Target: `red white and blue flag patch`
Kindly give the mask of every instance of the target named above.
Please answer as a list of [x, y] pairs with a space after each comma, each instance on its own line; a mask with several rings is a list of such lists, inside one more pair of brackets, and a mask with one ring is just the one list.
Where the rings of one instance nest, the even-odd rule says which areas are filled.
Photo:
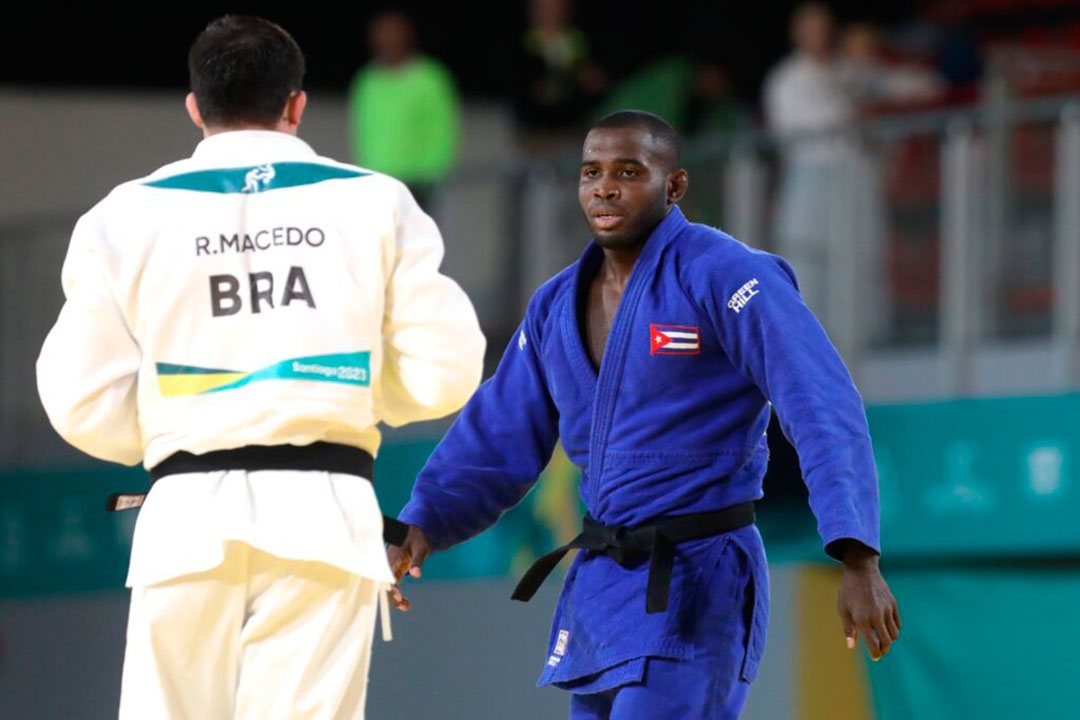
[[695, 355], [700, 353], [700, 335], [698, 326], [689, 326], [658, 324], [650, 324], [650, 355]]

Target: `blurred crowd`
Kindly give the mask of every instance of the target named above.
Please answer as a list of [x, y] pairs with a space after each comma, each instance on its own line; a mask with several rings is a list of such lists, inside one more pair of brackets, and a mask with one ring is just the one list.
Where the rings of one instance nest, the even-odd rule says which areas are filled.
[[[1020, 96], [1080, 90], [1080, 3], [1073, 0], [923, 0], [907, 17], [849, 3], [839, 16], [827, 3], [809, 2], [787, 7], [787, 51], [772, 54], [773, 64], [760, 72], [744, 67], [738, 52], [704, 32], [690, 33], [676, 52], [666, 52], [663, 44], [619, 53], [633, 60], [618, 65], [601, 49], [618, 31], [591, 32], [572, 0], [529, 0], [511, 63], [479, 50], [475, 67], [455, 68], [462, 77], [499, 72], [512, 80], [499, 100], [512, 111], [519, 158], [570, 157], [589, 122], [617, 109], [639, 108], [660, 114], [685, 136], [722, 148], [753, 130], [776, 140], [769, 225], [758, 238], [793, 262], [809, 304], [825, 315], [832, 238], [837, 236], [836, 222], [853, 223], [822, 209], [834, 207], [843, 161], [852, 161], [851, 146], [839, 140], [836, 131], [878, 118], [937, 108], [985, 103], [996, 91]], [[461, 161], [462, 101], [454, 71], [423, 49], [412, 18], [399, 10], [375, 16], [368, 29], [369, 61], [357, 72], [349, 91], [351, 137], [356, 163], [401, 177], [425, 206], [434, 188]], [[912, 141], [900, 149], [885, 172], [877, 158], [859, 157], [865, 179], [857, 189], [858, 231], [866, 240], [869, 281], [884, 288], [871, 315], [886, 318], [905, 312], [916, 336], [935, 323], [937, 237], [933, 219], [939, 162], [935, 145]], [[701, 157], [686, 158], [696, 189], [686, 200], [688, 213], [697, 220], [716, 223], [723, 178]], [[884, 202], [904, 211], [887, 231], [883, 229]], [[776, 36], [761, 42], [780, 51], [784, 39]], [[1025, 294], [1046, 304], [1043, 291]], [[776, 33], [786, 27], [778, 11]], [[1019, 157], [1032, 156], [1020, 142]]]
[[[648, 57], [636, 67], [615, 72], [596, 56], [588, 31], [576, 22], [574, 0], [528, 0], [526, 23], [518, 38], [506, 100], [512, 102], [521, 151], [531, 156], [573, 147], [586, 123], [615, 108], [635, 107], [658, 112], [686, 135], [724, 137], [748, 127], [761, 127], [780, 134], [820, 130], [880, 114], [974, 99], [989, 55], [1008, 56], [1008, 43], [999, 29], [979, 30], [979, 1], [945, 0], [923, 3], [920, 14], [885, 28], [853, 16], [839, 24], [827, 4], [812, 2], [796, 6], [790, 16], [790, 52], [750, 88], [737, 91], [731, 77], [736, 58], [725, 56], [724, 48], [697, 42], [666, 56]], [[460, 131], [460, 101], [451, 70], [420, 47], [412, 18], [399, 10], [375, 16], [368, 30], [369, 62], [358, 72], [350, 89], [354, 149], [361, 164], [399, 175], [415, 185], [421, 195], [451, 168]], [[1007, 0], [983, 3], [1000, 14]], [[1020, 31], [1019, 44], [1033, 46], [1030, 35]], [[482, 54], [472, 72], [485, 72]], [[1056, 65], [1068, 65], [1068, 55], [1058, 55]], [[1017, 2], [1015, 11], [1022, 14], [1025, 4]], [[1024, 54], [1030, 67], [1033, 48]], [[1040, 5], [1063, 4], [1045, 0]]]

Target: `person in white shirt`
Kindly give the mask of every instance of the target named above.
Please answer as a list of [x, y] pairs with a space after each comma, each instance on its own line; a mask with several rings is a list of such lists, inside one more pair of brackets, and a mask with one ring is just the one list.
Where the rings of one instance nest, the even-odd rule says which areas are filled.
[[856, 22], [846, 27], [841, 36], [839, 58], [836, 64], [838, 79], [851, 101], [864, 113], [899, 108], [906, 104], [914, 105], [941, 99], [947, 89], [944, 80], [933, 72], [913, 64], [888, 59], [882, 47], [882, 37], [876, 26], [867, 22]]
[[116, 188], [77, 223], [61, 275], [66, 300], [36, 365], [40, 397], [53, 426], [69, 443], [97, 458], [130, 465], [143, 462], [153, 483], [136, 524], [128, 581], [132, 594], [119, 714], [121, 718], [362, 718], [376, 609], [394, 579], [386, 560], [383, 522], [372, 483], [372, 463], [380, 442], [379, 421], [394, 425], [444, 416], [462, 407], [480, 382], [485, 344], [472, 304], [457, 284], [439, 272], [444, 247], [435, 223], [422, 212], [403, 184], [387, 176], [320, 157], [296, 135], [306, 103], [303, 53], [285, 30], [263, 19], [227, 16], [210, 23], [190, 48], [188, 112], [205, 137], [192, 156]]
[[846, 94], [838, 76], [833, 51], [834, 23], [830, 9], [819, 3], [806, 3], [796, 8], [791, 21], [792, 53], [771, 70], [765, 81], [764, 105], [767, 124], [780, 143], [782, 171], [774, 230], [777, 251], [791, 263], [799, 276], [801, 292], [807, 303], [829, 325], [826, 303], [829, 238], [836, 234], [834, 211], [837, 193], [841, 191], [839, 169], [846, 148], [842, 139], [830, 134], [855, 118], [855, 108]]

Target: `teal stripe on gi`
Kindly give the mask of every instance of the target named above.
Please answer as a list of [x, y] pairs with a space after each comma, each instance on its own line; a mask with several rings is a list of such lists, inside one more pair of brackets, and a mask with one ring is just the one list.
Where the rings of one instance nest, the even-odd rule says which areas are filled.
[[161, 188], [227, 194], [241, 193], [248, 194], [318, 183], [329, 180], [363, 177], [371, 173], [315, 163], [295, 162], [280, 162], [256, 166], [196, 171], [146, 182], [146, 186]]
[[232, 383], [205, 391], [211, 393], [235, 389], [257, 381], [280, 379], [307, 380], [342, 383], [368, 387], [370, 383], [370, 352], [359, 352], [315, 356], [286, 360], [254, 372]]

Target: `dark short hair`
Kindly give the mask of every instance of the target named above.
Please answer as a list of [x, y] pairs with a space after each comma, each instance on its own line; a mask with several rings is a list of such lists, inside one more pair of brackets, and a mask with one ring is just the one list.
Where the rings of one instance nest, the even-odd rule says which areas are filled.
[[276, 24], [258, 17], [226, 15], [211, 22], [196, 38], [190, 50], [188, 60], [191, 87], [201, 116], [207, 125], [231, 125], [245, 123], [272, 125], [277, 122], [290, 96], [301, 89], [305, 68], [305, 60], [299, 47], [289, 33]]
[[651, 112], [630, 109], [613, 112], [602, 118], [593, 125], [591, 129], [633, 129], [643, 131], [650, 135], [653, 140], [666, 147], [672, 152], [677, 167], [680, 162], [681, 146], [681, 139], [677, 131], [663, 118]]

